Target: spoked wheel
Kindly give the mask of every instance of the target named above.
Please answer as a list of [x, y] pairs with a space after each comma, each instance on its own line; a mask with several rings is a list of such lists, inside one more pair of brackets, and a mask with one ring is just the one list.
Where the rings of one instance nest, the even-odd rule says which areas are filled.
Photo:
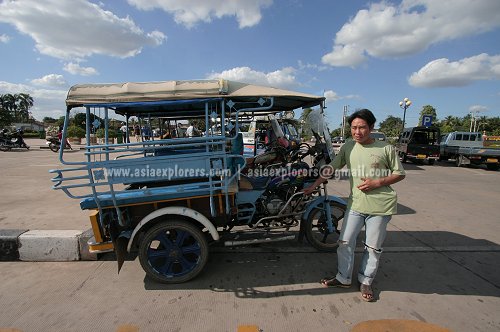
[[325, 210], [321, 206], [312, 210], [308, 217], [305, 233], [308, 240], [311, 245], [318, 250], [323, 251], [335, 251], [338, 246], [338, 242], [341, 228], [346, 209], [345, 205], [336, 202], [330, 201], [331, 213], [332, 221], [334, 230], [331, 234], [329, 232], [327, 223]]
[[187, 222], [179, 221], [161, 222], [147, 231], [139, 247], [139, 258], [141, 265], [148, 276], [157, 281], [163, 283], [180, 283], [185, 282], [197, 276], [202, 270], [208, 259], [208, 244], [206, 238], [199, 228]]
[[51, 151], [56, 152], [58, 152], [59, 148], [59, 146], [53, 143], [49, 143], [49, 147]]
[[3, 152], [10, 150], [10, 147], [9, 146], [4, 144], [0, 144], [0, 151], [5, 151]]

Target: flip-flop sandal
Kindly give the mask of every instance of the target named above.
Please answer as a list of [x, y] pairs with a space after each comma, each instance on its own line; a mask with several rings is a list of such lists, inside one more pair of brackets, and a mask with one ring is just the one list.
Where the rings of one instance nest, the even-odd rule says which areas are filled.
[[321, 280], [320, 283], [326, 287], [345, 288], [350, 288], [351, 286], [351, 284], [344, 284], [339, 281], [334, 277], [326, 277]]
[[363, 301], [367, 302], [371, 302], [375, 301], [373, 291], [370, 285], [362, 284], [360, 286], [361, 297]]

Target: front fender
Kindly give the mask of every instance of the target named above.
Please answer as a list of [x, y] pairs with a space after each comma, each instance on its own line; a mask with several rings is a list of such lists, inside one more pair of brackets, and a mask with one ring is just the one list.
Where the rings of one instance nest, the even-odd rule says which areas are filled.
[[174, 206], [159, 209], [152, 212], [143, 218], [133, 231], [131, 236], [128, 242], [127, 251], [130, 252], [131, 248], [133, 242], [135, 237], [144, 226], [148, 223], [156, 218], [160, 217], [164, 215], [177, 215], [190, 218], [198, 222], [208, 229], [212, 237], [215, 241], [219, 240], [219, 234], [215, 226], [205, 216], [198, 212], [192, 209], [186, 207]]
[[330, 195], [328, 196], [320, 196], [308, 204], [305, 211], [302, 215], [302, 221], [306, 221], [307, 220], [310, 213], [313, 209], [317, 207], [321, 204], [328, 198], [329, 201], [333, 201], [346, 206], [348, 204], [341, 198], [336, 196]]

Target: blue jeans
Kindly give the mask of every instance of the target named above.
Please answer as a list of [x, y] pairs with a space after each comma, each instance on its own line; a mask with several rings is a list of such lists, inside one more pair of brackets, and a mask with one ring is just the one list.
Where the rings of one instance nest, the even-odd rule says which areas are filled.
[[351, 284], [352, 272], [353, 272], [354, 254], [357, 236], [364, 225], [366, 235], [365, 246], [358, 274], [358, 281], [363, 284], [371, 285], [378, 269], [379, 261], [382, 251], [382, 245], [385, 239], [387, 225], [392, 216], [390, 215], [372, 215], [364, 214], [351, 210], [347, 210], [339, 239], [339, 246], [337, 250], [338, 262], [338, 271], [336, 279], [344, 284]]

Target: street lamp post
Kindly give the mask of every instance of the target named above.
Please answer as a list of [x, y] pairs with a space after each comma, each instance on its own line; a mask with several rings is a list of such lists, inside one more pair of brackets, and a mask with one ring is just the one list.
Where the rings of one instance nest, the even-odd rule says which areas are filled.
[[404, 111], [403, 122], [402, 131], [403, 133], [405, 126], [405, 119], [407, 107], [408, 109], [412, 103], [410, 99], [409, 101], [409, 98], [404, 98], [403, 101], [401, 101], [400, 100], [399, 105]]

